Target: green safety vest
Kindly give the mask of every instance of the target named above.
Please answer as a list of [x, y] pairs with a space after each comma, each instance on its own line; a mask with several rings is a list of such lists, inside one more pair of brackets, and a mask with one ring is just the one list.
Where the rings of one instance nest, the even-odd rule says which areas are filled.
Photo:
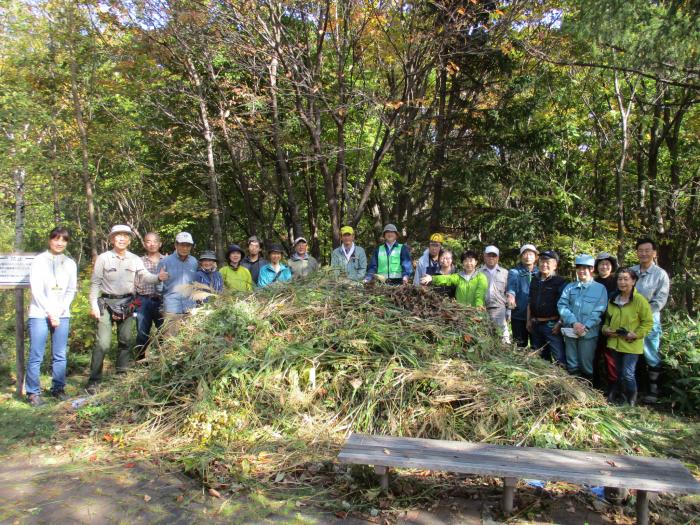
[[390, 279], [398, 279], [402, 278], [401, 255], [402, 245], [398, 243], [395, 243], [389, 256], [387, 256], [386, 249], [386, 245], [380, 246], [378, 250], [378, 263], [377, 274], [385, 275]]

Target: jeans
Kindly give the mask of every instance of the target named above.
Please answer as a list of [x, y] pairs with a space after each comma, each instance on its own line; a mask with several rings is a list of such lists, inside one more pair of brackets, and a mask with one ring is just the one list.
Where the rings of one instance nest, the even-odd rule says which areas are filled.
[[588, 376], [592, 376], [593, 372], [594, 360], [598, 336], [589, 338], [574, 338], [564, 337], [567, 370], [573, 374], [581, 372]]
[[619, 352], [612, 350], [614, 356], [616, 361], [616, 365], [619, 376], [618, 385], [622, 386], [625, 392], [631, 393], [637, 391], [637, 386], [635, 376], [636, 367], [639, 356], [638, 354], [634, 354]]
[[513, 337], [514, 341], [518, 347], [526, 348], [528, 346], [528, 342], [531, 338], [529, 333], [527, 330], [527, 324], [526, 320], [523, 320], [511, 318], [511, 325]]
[[540, 349], [540, 354], [543, 359], [560, 363], [565, 364], [564, 343], [560, 334], [554, 334], [552, 331], [557, 321], [536, 322], [533, 322], [531, 337], [533, 348]]
[[147, 296], [138, 296], [141, 304], [137, 311], [137, 335], [135, 348], [136, 352], [135, 358], [139, 360], [144, 358], [146, 351], [152, 326], [158, 329], [163, 325], [163, 319], [160, 312], [161, 303], [160, 299]]
[[97, 335], [91, 360], [89, 384], [97, 383], [101, 380], [102, 376], [104, 358], [111, 348], [112, 324], [116, 324], [118, 337], [118, 353], [116, 365], [117, 372], [125, 372], [129, 367], [132, 348], [134, 340], [133, 335], [133, 331], [136, 317], [130, 316], [121, 321], [113, 321], [109, 312], [105, 309], [102, 313], [97, 325]]
[[653, 312], [653, 324], [652, 329], [644, 339], [644, 355], [647, 365], [652, 368], [659, 368], [661, 365], [661, 356], [659, 351], [662, 329], [660, 319], [660, 312]]
[[30, 339], [30, 347], [25, 378], [25, 390], [27, 394], [41, 394], [40, 379], [40, 369], [44, 355], [46, 343], [50, 332], [51, 335], [52, 365], [52, 392], [55, 393], [63, 390], [65, 385], [67, 354], [67, 344], [69, 332], [70, 318], [60, 318], [59, 326], [54, 328], [50, 326], [48, 318], [30, 318], [28, 322]]

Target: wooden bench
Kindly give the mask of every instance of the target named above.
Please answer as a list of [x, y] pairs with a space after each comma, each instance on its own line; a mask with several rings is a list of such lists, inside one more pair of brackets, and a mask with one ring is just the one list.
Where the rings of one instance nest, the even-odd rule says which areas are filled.
[[505, 483], [501, 509], [506, 515], [513, 511], [513, 497], [518, 478], [566, 482], [625, 489], [635, 489], [637, 493], [636, 508], [638, 524], [649, 524], [648, 493], [653, 492], [684, 493], [700, 493], [700, 484], [678, 460], [643, 457], [625, 456], [567, 450], [504, 446], [465, 442], [352, 434], [348, 438], [338, 457], [340, 463], [372, 465], [380, 477], [382, 490], [388, 491], [389, 482], [388, 471], [389, 467], [412, 468], [501, 477]]

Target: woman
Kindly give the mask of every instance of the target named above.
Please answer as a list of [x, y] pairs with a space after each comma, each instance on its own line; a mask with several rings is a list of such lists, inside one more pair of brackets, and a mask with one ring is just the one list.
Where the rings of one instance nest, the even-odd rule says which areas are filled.
[[636, 405], [637, 397], [637, 386], [635, 376], [636, 365], [639, 357], [643, 352], [644, 337], [651, 331], [653, 324], [652, 312], [648, 302], [640, 293], [635, 293], [635, 286], [638, 279], [637, 273], [630, 269], [620, 269], [617, 274], [617, 283], [618, 291], [613, 293], [609, 301], [605, 322], [602, 328], [602, 332], [607, 338], [607, 345], [615, 358], [619, 377], [609, 396], [609, 401], [615, 401], [618, 393], [623, 393], [627, 402], [632, 406]]
[[[445, 248], [440, 252], [438, 260], [439, 264], [438, 272], [433, 275], [451, 275], [455, 273], [456, 269], [453, 264], [453, 252], [449, 249]], [[435, 286], [434, 290], [441, 295], [451, 298], [455, 298], [455, 293], [456, 291], [454, 286]]]
[[269, 263], [261, 268], [258, 281], [258, 286], [262, 288], [277, 282], [286, 282], [291, 281], [292, 277], [291, 270], [285, 265], [281, 263], [282, 256], [284, 252], [282, 246], [278, 244], [273, 244], [268, 251], [268, 255]]
[[592, 280], [595, 262], [592, 256], [585, 254], [581, 254], [575, 258], [577, 280], [571, 283], [565, 287], [557, 304], [563, 328], [564, 341], [567, 371], [573, 375], [578, 375], [592, 381], [593, 377], [593, 366], [596, 346], [603, 315], [607, 304], [607, 291], [603, 285]]
[[596, 275], [595, 281], [605, 286], [609, 296], [617, 290], [617, 278], [615, 274], [618, 268], [617, 258], [606, 252], [602, 252], [596, 256], [594, 271]]
[[[602, 333], [598, 340], [595, 363], [596, 361], [597, 365], [595, 369], [600, 377], [596, 383], [599, 387], [603, 385], [602, 376], [607, 375], [608, 395], [615, 395], [611, 387], [618, 381], [618, 375], [615, 360], [611, 351], [607, 347], [607, 339]], [[617, 289], [617, 278], [616, 274], [618, 267], [617, 258], [606, 252], [602, 252], [597, 255], [594, 270], [596, 274], [595, 281], [605, 286], [608, 294], [608, 300]], [[604, 375], [603, 366], [605, 370]]]
[[[208, 287], [206, 291], [214, 294], [218, 294], [222, 292], [224, 287], [224, 282], [221, 274], [217, 269], [217, 258], [213, 251], [206, 250], [202, 252], [199, 258], [199, 267], [194, 278], [194, 282], [202, 284]], [[198, 302], [203, 303], [207, 303], [210, 297]]]
[[70, 239], [70, 234], [65, 228], [57, 227], [50, 232], [48, 242], [48, 250], [40, 254], [33, 260], [30, 270], [30, 284], [32, 299], [29, 311], [29, 323], [30, 349], [25, 378], [25, 386], [28, 402], [33, 406], [41, 406], [40, 367], [43, 359], [47, 337], [51, 334], [52, 364], [52, 382], [51, 395], [61, 400], [65, 399], [65, 382], [70, 315], [70, 306], [75, 296], [77, 284], [77, 267], [74, 261], [63, 253]]
[[224, 287], [229, 290], [238, 291], [251, 291], [253, 287], [253, 282], [251, 272], [241, 264], [243, 257], [243, 250], [236, 244], [229, 246], [226, 259], [229, 263], [219, 271], [224, 281]]
[[485, 302], [485, 297], [488, 287], [488, 281], [485, 275], [481, 272], [477, 271], [478, 256], [474, 251], [468, 250], [462, 254], [461, 259], [464, 271], [449, 275], [426, 275], [422, 277], [420, 283], [426, 285], [432, 283], [443, 286], [456, 286], [456, 291], [455, 296], [457, 301], [465, 306], [478, 307], [483, 307]]

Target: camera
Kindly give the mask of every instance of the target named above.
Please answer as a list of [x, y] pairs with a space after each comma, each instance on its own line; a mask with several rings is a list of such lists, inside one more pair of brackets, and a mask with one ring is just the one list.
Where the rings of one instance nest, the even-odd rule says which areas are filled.
[[620, 336], [625, 336], [630, 332], [626, 329], [621, 327], [617, 329], [616, 328], [615, 333]]

